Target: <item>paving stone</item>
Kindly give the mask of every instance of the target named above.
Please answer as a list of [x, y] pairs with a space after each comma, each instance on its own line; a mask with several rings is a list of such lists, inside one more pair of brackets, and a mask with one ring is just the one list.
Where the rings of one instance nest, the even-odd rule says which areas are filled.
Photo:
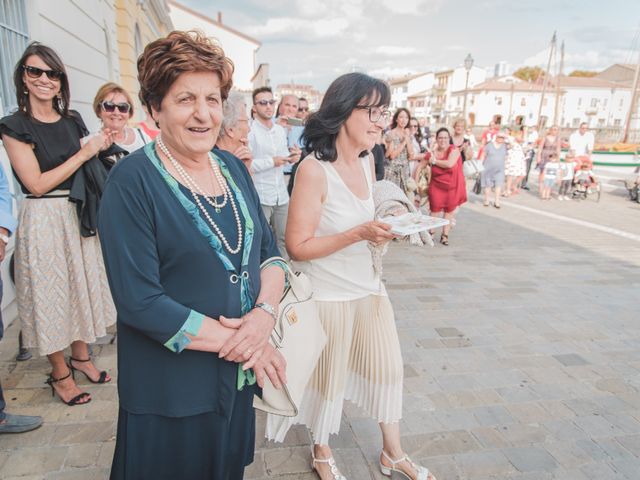
[[554, 358], [564, 366], [574, 366], [587, 365], [589, 362], [579, 355], [577, 354], [561, 354], [559, 355], [553, 355], [553, 359]]
[[509, 424], [514, 422], [515, 420], [504, 406], [487, 406], [485, 407], [478, 407], [473, 409], [473, 412], [481, 425], [485, 426]]
[[45, 480], [108, 480], [109, 476], [109, 469], [101, 468], [85, 468], [81, 469], [66, 470], [59, 472], [49, 473], [45, 478]]
[[533, 471], [548, 472], [556, 469], [558, 465], [555, 459], [546, 451], [538, 447], [531, 447], [527, 448], [512, 448], [502, 449], [501, 451], [518, 471], [523, 472], [531, 472]]
[[457, 328], [449, 327], [441, 327], [435, 329], [438, 334], [442, 337], [462, 337], [463, 333], [458, 330]]
[[491, 451], [473, 452], [455, 455], [455, 460], [458, 466], [468, 478], [477, 478], [483, 476], [496, 476], [502, 478], [509, 474], [516, 472], [515, 468], [501, 451], [497, 450]]
[[301, 447], [296, 447], [292, 448], [280, 448], [264, 451], [264, 455], [265, 469], [268, 475], [277, 475], [287, 473], [303, 473], [311, 471], [310, 460], [310, 452], [309, 448]]
[[465, 431], [449, 431], [426, 434], [414, 435], [403, 435], [402, 440], [404, 450], [412, 457], [421, 457], [463, 453], [480, 449], [480, 446], [473, 436]]
[[60, 470], [66, 457], [68, 449], [67, 447], [32, 447], [28, 448], [23, 448], [12, 452], [0, 471], [0, 478], [4, 478], [14, 476], [39, 475], [43, 475], [49, 472]]

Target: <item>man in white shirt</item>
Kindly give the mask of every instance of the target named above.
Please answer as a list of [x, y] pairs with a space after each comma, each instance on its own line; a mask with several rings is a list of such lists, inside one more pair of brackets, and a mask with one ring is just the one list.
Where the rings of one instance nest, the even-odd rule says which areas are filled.
[[580, 123], [579, 129], [570, 135], [569, 142], [569, 148], [573, 151], [575, 156], [586, 156], [590, 158], [594, 147], [595, 140], [592, 132], [587, 131], [587, 122]]
[[286, 256], [286, 251], [284, 243], [284, 234], [288, 211], [289, 196], [287, 191], [283, 172], [284, 166], [299, 160], [299, 155], [291, 155], [287, 146], [287, 134], [281, 126], [274, 123], [273, 118], [276, 102], [273, 97], [272, 90], [268, 87], [261, 87], [253, 91], [253, 105], [252, 110], [254, 118], [249, 135], [249, 144], [253, 157], [252, 167], [254, 184], [259, 195], [263, 211], [276, 236], [278, 246], [282, 255]]
[[[297, 115], [299, 103], [298, 99], [295, 95], [287, 94], [282, 97], [276, 116], [276, 123], [282, 127], [285, 131], [287, 136], [287, 144], [290, 154], [301, 154], [301, 138], [304, 128], [301, 120], [297, 118]], [[291, 163], [284, 166], [284, 174], [290, 174], [293, 166]]]

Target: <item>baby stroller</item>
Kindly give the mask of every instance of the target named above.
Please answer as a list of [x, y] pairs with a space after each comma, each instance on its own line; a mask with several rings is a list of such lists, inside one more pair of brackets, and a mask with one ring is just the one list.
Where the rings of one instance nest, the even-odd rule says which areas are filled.
[[634, 176], [623, 181], [628, 192], [630, 200], [635, 202], [640, 203], [640, 167], [637, 167], [634, 171]]
[[590, 195], [595, 197], [595, 200], [599, 202], [601, 195], [601, 184], [593, 172], [593, 163], [589, 157], [583, 156], [575, 157], [576, 166], [575, 167], [575, 173], [573, 181], [572, 197], [577, 200], [584, 200]]

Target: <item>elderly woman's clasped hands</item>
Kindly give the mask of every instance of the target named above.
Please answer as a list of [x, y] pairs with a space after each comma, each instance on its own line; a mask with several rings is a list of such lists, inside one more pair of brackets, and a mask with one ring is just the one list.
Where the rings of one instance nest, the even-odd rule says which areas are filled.
[[276, 320], [267, 312], [256, 307], [241, 318], [227, 318], [223, 316], [219, 317], [220, 322], [224, 327], [237, 329], [236, 333], [226, 341], [219, 352], [219, 357], [234, 362], [243, 363], [243, 370], [254, 369], [258, 386], [263, 387], [265, 374], [276, 388], [281, 388], [281, 384], [286, 383], [286, 360], [268, 341]]

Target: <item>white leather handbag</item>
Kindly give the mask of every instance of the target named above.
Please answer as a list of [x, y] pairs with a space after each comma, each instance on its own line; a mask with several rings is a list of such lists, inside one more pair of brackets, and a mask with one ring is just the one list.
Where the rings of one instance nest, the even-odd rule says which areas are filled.
[[472, 159], [470, 160], [466, 160], [463, 164], [463, 173], [466, 178], [474, 178], [478, 175], [483, 171], [484, 171], [484, 167], [483, 162], [479, 160]]
[[310, 279], [302, 272], [294, 273], [287, 263], [289, 286], [284, 293], [280, 303], [275, 326], [270, 339], [271, 344], [282, 354], [286, 361], [286, 370], [287, 384], [278, 389], [273, 386], [269, 379], [265, 378], [261, 396], [254, 396], [253, 407], [271, 414], [289, 417], [296, 416], [307, 384], [322, 352], [326, 343], [326, 337], [316, 309]]

